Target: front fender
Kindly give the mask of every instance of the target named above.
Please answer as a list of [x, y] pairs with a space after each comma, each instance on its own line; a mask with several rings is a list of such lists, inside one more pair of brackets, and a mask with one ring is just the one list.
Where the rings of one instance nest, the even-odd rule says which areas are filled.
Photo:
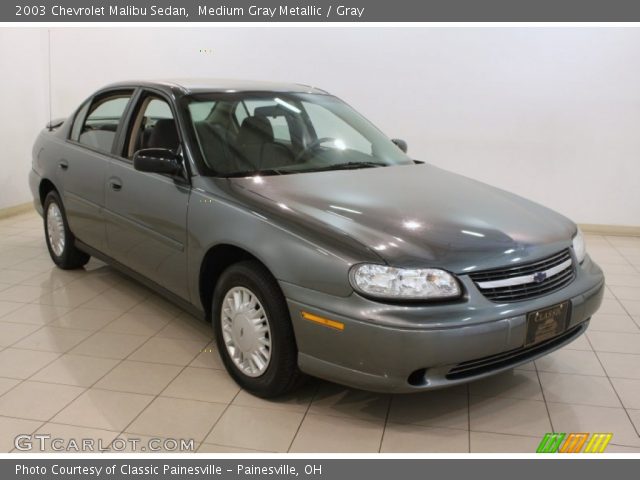
[[217, 245], [224, 244], [232, 245], [247, 251], [261, 261], [271, 272], [277, 280], [344, 298], [353, 293], [348, 278], [348, 272], [352, 264], [372, 259], [364, 251], [361, 255], [354, 249], [346, 248], [342, 252], [327, 238], [317, 235], [305, 235], [298, 231], [294, 231], [266, 212], [257, 212], [231, 199], [195, 188], [190, 199], [187, 230], [189, 237], [189, 287], [194, 305], [200, 305], [199, 292], [199, 274], [203, 259], [208, 251]]

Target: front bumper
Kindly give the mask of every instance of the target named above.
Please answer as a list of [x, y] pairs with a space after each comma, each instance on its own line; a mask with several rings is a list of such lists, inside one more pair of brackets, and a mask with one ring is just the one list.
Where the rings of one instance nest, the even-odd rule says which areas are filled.
[[[546, 354], [571, 342], [585, 331], [589, 320], [601, 304], [604, 287], [604, 277], [600, 268], [587, 257], [577, 269], [575, 281], [563, 288], [543, 297], [515, 303], [494, 303], [485, 299], [468, 277], [460, 278], [470, 296], [456, 303], [408, 306], [379, 303], [354, 294], [348, 297], [337, 297], [281, 282], [293, 322], [299, 353], [298, 359], [301, 370], [311, 375], [362, 389], [383, 392], [410, 392], [459, 384], [506, 370]], [[523, 350], [526, 331], [526, 314], [568, 300], [572, 303], [567, 331], [548, 344], [541, 345], [536, 349]], [[344, 330], [332, 329], [301, 318], [302, 310], [343, 323]], [[479, 364], [483, 368], [467, 368], [465, 374], [453, 374], [466, 366]]]

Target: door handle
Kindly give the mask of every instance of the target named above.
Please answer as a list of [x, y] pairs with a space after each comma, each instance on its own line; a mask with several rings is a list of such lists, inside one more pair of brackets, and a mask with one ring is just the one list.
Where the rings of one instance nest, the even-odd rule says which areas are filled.
[[109, 183], [110, 188], [115, 191], [120, 191], [122, 188], [122, 184], [114, 180], [111, 180]]
[[62, 159], [58, 164], [59, 168], [66, 171], [67, 170], [69, 166], [67, 160]]

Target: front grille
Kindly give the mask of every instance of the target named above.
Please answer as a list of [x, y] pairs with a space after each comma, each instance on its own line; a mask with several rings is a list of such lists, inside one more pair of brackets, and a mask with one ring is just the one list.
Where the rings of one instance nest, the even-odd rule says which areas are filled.
[[[570, 250], [567, 249], [544, 259], [512, 267], [487, 270], [469, 274], [470, 277], [485, 297], [494, 302], [513, 302], [525, 300], [542, 296], [563, 288], [574, 280], [575, 274]], [[536, 274], [541, 277], [544, 272], [548, 273], [545, 278], [535, 278]]]
[[536, 357], [545, 352], [561, 345], [580, 335], [586, 328], [588, 322], [582, 322], [582, 323], [568, 330], [562, 334], [537, 344], [512, 350], [498, 354], [460, 363], [450, 369], [446, 376], [448, 380], [462, 379], [475, 376], [502, 368], [507, 368], [511, 365], [525, 361], [528, 359]]

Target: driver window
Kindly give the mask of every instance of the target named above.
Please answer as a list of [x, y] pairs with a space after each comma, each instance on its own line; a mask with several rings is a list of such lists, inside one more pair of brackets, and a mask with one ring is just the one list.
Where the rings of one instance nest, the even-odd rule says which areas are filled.
[[162, 148], [177, 151], [180, 145], [179, 137], [176, 124], [171, 109], [166, 101], [158, 97], [150, 96], [142, 100], [142, 103], [134, 120], [129, 140], [127, 151], [127, 158], [132, 159], [136, 151], [149, 148]]

